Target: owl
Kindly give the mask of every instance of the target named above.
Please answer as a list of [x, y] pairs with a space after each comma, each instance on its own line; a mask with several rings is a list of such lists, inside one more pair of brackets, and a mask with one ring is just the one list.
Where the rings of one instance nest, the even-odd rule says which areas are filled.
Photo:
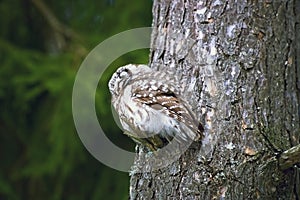
[[129, 64], [118, 68], [109, 81], [108, 85], [112, 98], [112, 104], [119, 118], [125, 134], [132, 138], [136, 142], [145, 146], [151, 151], [156, 151], [164, 147], [175, 140], [184, 142], [188, 140], [199, 141], [203, 136], [203, 127], [196, 118], [185, 98], [189, 98], [180, 95], [178, 81], [174, 78], [165, 72], [153, 70], [146, 65], [139, 65]]

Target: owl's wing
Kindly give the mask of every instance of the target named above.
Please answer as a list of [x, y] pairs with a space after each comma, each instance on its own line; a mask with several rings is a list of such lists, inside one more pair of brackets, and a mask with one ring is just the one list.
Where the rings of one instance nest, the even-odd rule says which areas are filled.
[[203, 128], [201, 124], [195, 118], [193, 113], [188, 108], [187, 104], [174, 93], [167, 84], [156, 85], [154, 82], [150, 83], [145, 86], [136, 88], [133, 92], [133, 99], [136, 101], [146, 105], [153, 109], [158, 110], [168, 116], [184, 124], [191, 129], [194, 133], [198, 133], [198, 137], [197, 139], [201, 138], [203, 132]]

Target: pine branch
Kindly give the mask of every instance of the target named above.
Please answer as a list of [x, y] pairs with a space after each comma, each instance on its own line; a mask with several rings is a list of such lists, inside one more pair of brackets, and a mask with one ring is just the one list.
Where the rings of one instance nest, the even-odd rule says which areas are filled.
[[40, 12], [44, 17], [53, 30], [54, 30], [64, 35], [68, 38], [73, 39], [79, 39], [80, 37], [71, 29], [63, 24], [57, 19], [53, 13], [48, 7], [42, 0], [31, 0], [32, 2], [35, 6]]
[[76, 50], [76, 54], [80, 56], [79, 57], [83, 56], [87, 54], [87, 49], [86, 51], [85, 47], [80, 44], [82, 41], [81, 37], [73, 30], [58, 20], [58, 19], [51, 10], [45, 3], [43, 0], [31, 0], [32, 3], [41, 14], [44, 18], [49, 26], [53, 31], [53, 35], [55, 39], [56, 45], [60, 50], [65, 48], [69, 46], [71, 41], [73, 42], [73, 46], [75, 43], [75, 48], [71, 48]]
[[293, 147], [285, 151], [280, 155], [279, 160], [279, 166], [281, 170], [285, 170], [294, 166], [295, 164], [300, 163], [300, 144], [298, 145]]

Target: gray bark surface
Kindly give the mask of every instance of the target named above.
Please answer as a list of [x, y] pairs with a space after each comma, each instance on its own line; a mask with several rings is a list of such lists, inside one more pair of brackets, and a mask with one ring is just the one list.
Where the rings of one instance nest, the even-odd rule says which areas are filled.
[[[163, 169], [149, 173], [136, 173], [132, 172], [130, 186], [130, 199], [290, 199], [300, 199], [300, 169], [298, 164], [283, 170], [279, 166], [279, 157], [281, 153], [300, 143], [300, 35], [299, 20], [300, 4], [298, 0], [266, 1], [236, 1], [210, 0], [204, 1], [188, 0], [154, 0], [153, 9], [153, 27], [150, 62], [152, 67], [158, 70], [167, 70], [181, 77], [182, 83], [189, 86], [194, 83], [192, 90], [187, 90], [191, 95], [189, 102], [197, 112], [199, 119], [205, 126], [205, 137], [202, 143], [196, 143], [191, 146], [178, 161]], [[137, 155], [135, 166], [148, 166], [147, 159]], [[143, 152], [143, 147], [138, 149]]]

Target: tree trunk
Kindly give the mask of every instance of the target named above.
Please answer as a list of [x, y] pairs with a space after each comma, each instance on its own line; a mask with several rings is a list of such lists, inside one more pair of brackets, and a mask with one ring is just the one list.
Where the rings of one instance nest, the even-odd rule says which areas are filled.
[[[153, 11], [153, 27], [150, 62], [152, 67], [159, 70], [167, 70], [181, 77], [182, 84], [193, 84], [193, 80], [198, 80], [192, 87], [193, 98], [188, 99], [196, 111], [200, 120], [205, 127], [205, 137], [201, 143], [193, 144], [177, 161], [166, 167], [152, 172], [131, 174], [130, 199], [292, 199], [300, 199], [300, 182], [299, 153], [295, 153], [293, 161], [282, 164], [285, 160], [289, 160], [289, 156], [283, 152], [299, 144], [300, 138], [300, 34], [299, 21], [300, 1], [296, 0], [266, 1], [262, 3], [256, 1], [190, 0], [154, 0]], [[135, 166], [148, 165], [147, 158], [142, 158], [140, 153], [136, 159]]]

